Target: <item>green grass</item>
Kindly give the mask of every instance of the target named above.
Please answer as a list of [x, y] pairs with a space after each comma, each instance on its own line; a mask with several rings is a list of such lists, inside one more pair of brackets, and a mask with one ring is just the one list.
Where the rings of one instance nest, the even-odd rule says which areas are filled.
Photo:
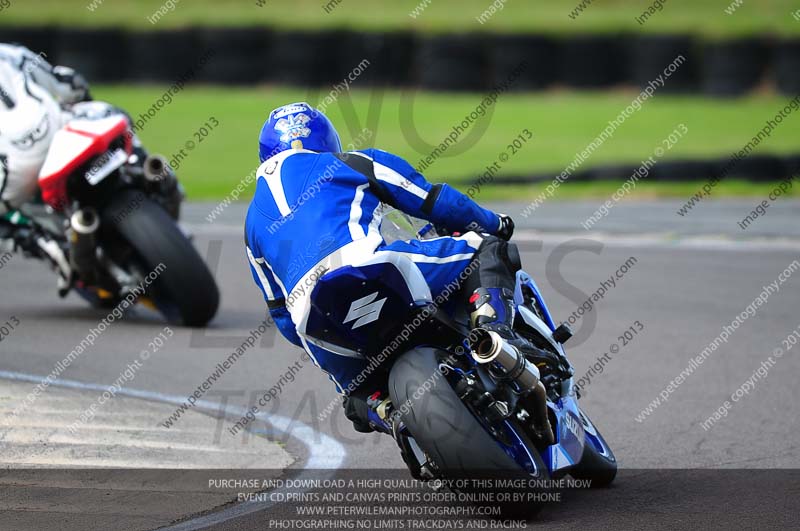
[[[492, 4], [492, 0], [431, 0], [430, 5], [414, 19], [409, 14], [422, 0], [389, 1], [361, 0], [342, 0], [329, 14], [324, 11], [327, 0], [265, 0], [264, 7], [258, 7], [255, 0], [239, 0], [235, 2], [221, 2], [217, 0], [183, 0], [154, 25], [146, 19], [165, 4], [165, 0], [39, 0], [33, 1], [11, 0], [11, 5], [0, 13], [0, 25], [36, 25], [49, 24], [87, 27], [109, 25], [143, 29], [158, 29], [191, 25], [263, 25], [300, 29], [329, 28], [352, 28], [376, 31], [403, 29], [438, 32], [480, 31], [570, 33], [631, 31], [653, 33], [693, 32], [713, 36], [724, 36], [759, 33], [800, 35], [800, 22], [791, 16], [800, 6], [793, 0], [746, 0], [731, 16], [723, 12], [732, 0], [665, 0], [662, 10], [651, 16], [644, 25], [640, 25], [634, 20], [653, 2], [625, 0], [596, 0], [574, 19], [568, 16], [581, 0], [506, 0], [504, 8], [482, 25], [475, 19]], [[97, 1], [92, 12], [86, 7]]]
[[[325, 95], [303, 89], [263, 87], [249, 88], [191, 87], [181, 92], [142, 128], [140, 135], [148, 149], [173, 157], [190, 140], [197, 143], [177, 170], [192, 199], [222, 198], [258, 164], [257, 139], [260, 128], [269, 111], [280, 104], [304, 99], [315, 104]], [[502, 165], [499, 175], [526, 174], [562, 169], [636, 96], [634, 92], [546, 93], [501, 95], [493, 111], [468, 130], [482, 132], [472, 146], [455, 156], [455, 145], [423, 172], [429, 180], [466, 185], [508, 150], [507, 145], [526, 127], [535, 135]], [[762, 94], [734, 100], [726, 100], [656, 95], [619, 127], [613, 135], [583, 163], [583, 169], [605, 163], [638, 162], [650, 155], [681, 122], [689, 131], [663, 158], [725, 156], [740, 148], [788, 101], [784, 98]], [[379, 92], [351, 90], [326, 109], [339, 130], [344, 144], [351, 142], [365, 126], [375, 131], [367, 147], [378, 147], [405, 157], [413, 166], [431, 150], [419, 144], [420, 139], [436, 145], [480, 102], [482, 95], [387, 91], [381, 97]], [[94, 86], [95, 98], [107, 100], [125, 109], [135, 118], [145, 111], [164, 93], [166, 86]], [[800, 112], [790, 115], [756, 151], [762, 153], [796, 153], [800, 129]], [[212, 116], [220, 122], [201, 143], [193, 134]], [[409, 118], [414, 127], [401, 126], [400, 114]], [[378, 101], [372, 115], [368, 113], [371, 101]]]

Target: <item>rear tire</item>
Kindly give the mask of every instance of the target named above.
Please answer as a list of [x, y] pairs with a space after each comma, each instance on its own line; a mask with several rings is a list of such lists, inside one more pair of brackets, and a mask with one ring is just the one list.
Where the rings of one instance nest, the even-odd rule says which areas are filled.
[[[396, 361], [389, 374], [389, 390], [390, 396], [405, 425], [417, 444], [433, 463], [433, 470], [440, 478], [453, 480], [481, 478], [539, 480], [543, 483], [549, 479], [547, 469], [531, 442], [525, 437], [524, 442], [532, 455], [537, 475], [530, 474], [505, 451], [473, 413], [461, 400], [439, 368], [439, 354], [445, 354], [433, 348], [421, 347], [407, 352]], [[521, 512], [529, 515], [538, 511], [541, 507], [538, 503], [516, 503], [512, 505], [501, 503], [502, 513]], [[485, 493], [490, 489], [482, 488], [458, 488], [462, 492], [470, 494]], [[539, 491], [527, 488], [498, 488], [497, 492]], [[519, 427], [514, 430], [524, 437]]]
[[165, 267], [151, 286], [152, 296], [160, 310], [168, 320], [189, 326], [203, 326], [214, 317], [219, 305], [219, 292], [215, 280], [193, 245], [163, 208], [137, 191], [122, 190], [103, 211], [103, 224], [114, 229], [133, 249], [144, 274], [148, 274], [163, 263]]

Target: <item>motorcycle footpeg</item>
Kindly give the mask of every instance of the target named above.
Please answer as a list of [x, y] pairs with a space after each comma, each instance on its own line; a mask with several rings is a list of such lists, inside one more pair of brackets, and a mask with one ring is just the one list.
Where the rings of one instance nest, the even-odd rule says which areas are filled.
[[563, 323], [554, 330], [552, 335], [554, 340], [561, 344], [566, 343], [573, 335], [572, 331], [568, 324]]
[[487, 419], [491, 423], [499, 422], [511, 416], [511, 412], [508, 407], [508, 403], [501, 401], [495, 401], [487, 408], [486, 413]]

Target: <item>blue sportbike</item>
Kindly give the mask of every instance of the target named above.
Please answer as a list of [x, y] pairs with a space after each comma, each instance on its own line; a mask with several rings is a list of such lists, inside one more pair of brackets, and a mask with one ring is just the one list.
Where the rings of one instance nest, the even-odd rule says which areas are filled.
[[[462, 297], [446, 292], [434, 300], [424, 294], [425, 281], [414, 263], [400, 255], [336, 269], [322, 277], [314, 289], [305, 333], [362, 356], [370, 362], [358, 386], [375, 392], [368, 397], [370, 422], [395, 438], [411, 474], [418, 479], [453, 479], [485, 474], [553, 481], [568, 473], [599, 487], [612, 483], [618, 464], [603, 436], [579, 406], [572, 368], [561, 345], [572, 335], [566, 324], [557, 328], [534, 280], [523, 271], [517, 272], [514, 300], [516, 311], [514, 330], [548, 356], [530, 360], [492, 331], [470, 328], [468, 311]], [[381, 229], [386, 240], [440, 236], [435, 227], [396, 211], [385, 217]]]

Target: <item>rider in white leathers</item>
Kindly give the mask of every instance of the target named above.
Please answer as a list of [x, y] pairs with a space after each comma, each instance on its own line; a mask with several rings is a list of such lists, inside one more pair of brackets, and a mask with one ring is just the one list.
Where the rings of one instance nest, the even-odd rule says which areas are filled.
[[0, 43], [0, 216], [14, 210], [34, 196], [37, 186], [37, 177], [46, 157], [52, 138], [67, 118], [63, 107], [89, 99], [88, 85], [83, 77], [70, 68], [50, 65], [43, 54], [36, 55], [25, 47]]

